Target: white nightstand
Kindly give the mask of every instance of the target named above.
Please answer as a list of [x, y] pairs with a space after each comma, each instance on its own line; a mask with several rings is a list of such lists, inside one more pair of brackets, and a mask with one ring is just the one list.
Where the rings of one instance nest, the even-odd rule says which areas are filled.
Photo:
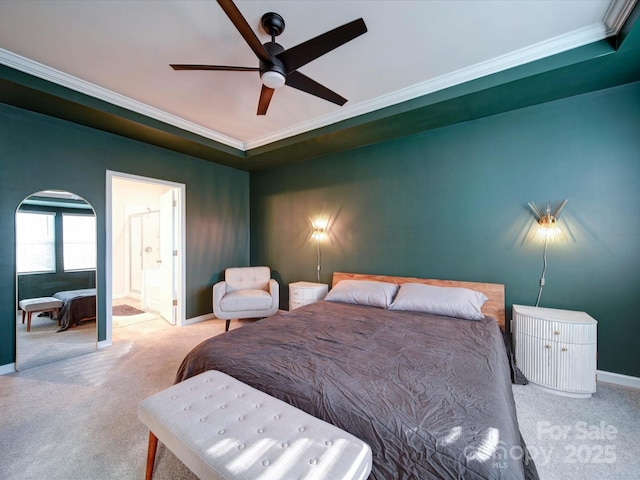
[[302, 306], [324, 299], [328, 292], [328, 284], [301, 281], [289, 284], [289, 309], [290, 311]]
[[528, 380], [555, 393], [575, 397], [588, 397], [596, 391], [597, 339], [597, 321], [584, 312], [517, 305], [513, 305], [512, 331], [514, 340], [516, 363]]

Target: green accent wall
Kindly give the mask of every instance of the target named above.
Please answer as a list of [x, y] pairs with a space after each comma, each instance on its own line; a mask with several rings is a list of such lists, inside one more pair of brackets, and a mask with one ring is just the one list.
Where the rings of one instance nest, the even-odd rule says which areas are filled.
[[211, 287], [221, 276], [225, 267], [249, 265], [249, 177], [248, 173], [105, 132], [6, 105], [0, 105], [0, 233], [0, 365], [12, 364], [15, 359], [16, 280], [15, 275], [14, 218], [16, 209], [24, 198], [38, 191], [56, 188], [76, 193], [88, 201], [95, 209], [98, 228], [98, 255], [97, 278], [98, 300], [98, 340], [106, 340], [105, 270], [105, 247], [106, 170], [110, 170], [186, 184], [186, 316], [191, 318], [212, 312]]
[[334, 270], [505, 283], [508, 317], [513, 303], [534, 305], [542, 268], [542, 243], [530, 238], [535, 224], [526, 202], [570, 199], [558, 222], [568, 241], [549, 244], [547, 280], [539, 306], [588, 311], [598, 322], [598, 369], [640, 377], [640, 353], [635, 344], [640, 333], [640, 83], [635, 83], [503, 113], [293, 165], [251, 173], [251, 263], [270, 265], [281, 282], [282, 304], [286, 309], [289, 282], [316, 280], [316, 245], [310, 238], [310, 219], [323, 215], [331, 217], [330, 239], [321, 245], [322, 281], [329, 283]]

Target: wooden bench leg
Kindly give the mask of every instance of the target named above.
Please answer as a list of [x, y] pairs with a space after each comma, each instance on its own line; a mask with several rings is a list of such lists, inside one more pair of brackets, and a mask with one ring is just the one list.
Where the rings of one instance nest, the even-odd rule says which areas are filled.
[[147, 460], [146, 467], [145, 480], [152, 480], [154, 466], [157, 447], [158, 439], [150, 430], [149, 435], [149, 439]]
[[26, 311], [24, 310], [22, 310], [22, 324], [26, 323], [25, 322], [25, 319]]
[[227, 319], [226, 322], [225, 331], [228, 331], [229, 329], [230, 323], [230, 319]]
[[32, 313], [30, 310], [27, 315], [27, 332], [30, 332], [31, 321], [32, 317]]

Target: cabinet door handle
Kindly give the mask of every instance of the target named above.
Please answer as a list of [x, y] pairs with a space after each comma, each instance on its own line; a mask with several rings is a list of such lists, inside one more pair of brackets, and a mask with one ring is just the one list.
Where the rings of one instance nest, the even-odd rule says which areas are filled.
[[562, 347], [561, 351], [562, 350], [564, 352], [568, 351], [567, 350], [567, 347]]
[[551, 345], [547, 344], [546, 343], [545, 348], [550, 349], [551, 347]]
[[559, 331], [554, 331], [555, 336], [556, 335], [560, 335], [561, 332]]

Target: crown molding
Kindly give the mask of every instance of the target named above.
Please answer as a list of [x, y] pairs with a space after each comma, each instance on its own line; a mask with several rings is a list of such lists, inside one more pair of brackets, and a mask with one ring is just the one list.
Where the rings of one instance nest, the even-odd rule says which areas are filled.
[[0, 48], [0, 63], [20, 71], [95, 98], [162, 122], [229, 146], [243, 151], [245, 147], [243, 142], [161, 110], [94, 84], [65, 73], [7, 50]]
[[369, 101], [346, 107], [334, 113], [328, 114], [274, 133], [249, 140], [245, 143], [247, 150], [259, 147], [335, 123], [401, 103], [473, 80], [557, 54], [601, 40], [608, 36], [608, 29], [604, 23], [597, 23], [569, 33], [484, 62], [479, 63], [397, 91], [390, 94], [381, 96]]
[[608, 27], [608, 36], [612, 35], [616, 35], [619, 33], [638, 0], [613, 0], [610, 4], [608, 9], [603, 19], [603, 23]]
[[260, 147], [358, 116], [401, 103], [473, 80], [589, 44], [606, 38], [620, 29], [637, 0], [614, 0], [610, 6], [602, 23], [598, 23], [490, 60], [476, 64], [368, 101], [341, 108], [340, 110], [245, 142], [220, 133], [112, 91], [0, 48], [0, 63], [23, 72], [143, 115], [245, 152], [248, 150]]

